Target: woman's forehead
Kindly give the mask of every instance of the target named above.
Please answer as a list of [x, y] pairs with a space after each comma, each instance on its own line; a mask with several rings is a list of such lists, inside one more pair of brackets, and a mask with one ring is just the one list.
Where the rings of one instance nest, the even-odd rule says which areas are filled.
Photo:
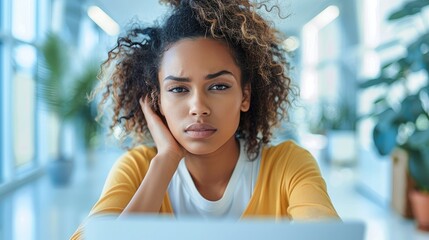
[[181, 75], [184, 74], [188, 71], [193, 72], [204, 71], [208, 73], [223, 70], [240, 71], [239, 67], [238, 67], [229, 47], [224, 41], [201, 37], [202, 38], [183, 39], [170, 46], [164, 53], [161, 62], [160, 73], [172, 73]]

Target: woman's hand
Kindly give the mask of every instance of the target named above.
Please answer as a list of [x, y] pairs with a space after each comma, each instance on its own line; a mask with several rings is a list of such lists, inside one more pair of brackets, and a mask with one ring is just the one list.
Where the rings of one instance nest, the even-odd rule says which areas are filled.
[[152, 109], [149, 102], [149, 98], [147, 96], [145, 99], [141, 98], [140, 101], [141, 108], [144, 114], [149, 130], [154, 141], [157, 147], [158, 155], [162, 155], [167, 157], [170, 159], [174, 159], [179, 161], [183, 158], [185, 154], [185, 150], [176, 140], [171, 133], [171, 132], [161, 119]]
[[148, 97], [144, 99], [142, 97], [139, 101], [150, 132], [155, 143], [158, 151], [151, 161], [147, 172], [142, 182], [132, 198], [121, 214], [124, 215], [137, 212], [154, 213], [158, 213], [159, 212], [169, 184], [177, 168], [180, 161], [184, 156], [186, 151], [184, 149], [175, 139], [168, 128], [163, 122], [161, 118], [153, 111], [150, 105]]

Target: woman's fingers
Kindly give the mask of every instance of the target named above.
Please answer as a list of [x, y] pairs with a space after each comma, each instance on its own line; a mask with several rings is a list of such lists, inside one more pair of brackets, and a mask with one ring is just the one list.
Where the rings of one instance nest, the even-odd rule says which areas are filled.
[[172, 154], [180, 156], [184, 156], [184, 150], [176, 140], [169, 129], [158, 115], [151, 109], [149, 98], [145, 96], [145, 99], [141, 98], [140, 100], [140, 104], [145, 118], [150, 132], [159, 152], [157, 153], [165, 153]]
[[141, 98], [140, 100], [140, 104], [150, 131], [153, 138], [154, 138], [155, 142], [161, 137], [161, 139], [165, 133], [166, 135], [167, 130], [169, 135], [170, 134], [169, 130], [167, 128], [164, 124], [161, 119], [152, 109], [150, 105], [149, 99], [146, 95], [145, 99]]
[[[148, 125], [152, 126], [157, 122], [160, 121], [162, 122], [158, 115], [153, 111], [151, 107], [149, 102], [149, 98], [146, 96], [143, 100], [143, 97], [139, 99], [140, 105], [144, 114], [144, 116]], [[147, 127], [151, 128], [149, 126]]]

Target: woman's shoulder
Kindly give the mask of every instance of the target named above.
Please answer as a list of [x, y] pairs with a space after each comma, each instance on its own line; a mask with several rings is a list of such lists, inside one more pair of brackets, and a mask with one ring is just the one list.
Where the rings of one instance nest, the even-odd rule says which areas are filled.
[[129, 150], [125, 153], [124, 153], [122, 157], [127, 157], [137, 159], [147, 159], [149, 162], [156, 154], [156, 147], [149, 146], [145, 145], [139, 145]]
[[103, 196], [109, 196], [109, 191], [118, 192], [117, 189], [123, 189], [123, 191], [132, 194], [136, 191], [147, 172], [151, 160], [156, 154], [156, 149], [152, 147], [144, 146], [137, 146], [127, 151], [118, 158], [110, 170], [103, 189]]
[[119, 158], [116, 162], [114, 168], [127, 169], [132, 170], [130, 169], [139, 170], [146, 170], [149, 166], [150, 162], [156, 154], [156, 149], [157, 148], [144, 145], [140, 145], [128, 150], [128, 151], [123, 154]]
[[287, 140], [274, 145], [268, 145], [264, 146], [263, 150], [263, 154], [265, 154], [269, 156], [277, 156], [279, 155], [285, 157], [289, 157], [292, 155], [296, 156], [297, 155], [305, 155], [309, 154], [309, 152], [294, 141], [292, 140]]
[[262, 153], [262, 161], [266, 165], [272, 165], [277, 167], [281, 167], [281, 166], [290, 168], [291, 166], [298, 167], [298, 165], [314, 164], [316, 162], [310, 152], [292, 140], [288, 140], [275, 145], [268, 145], [263, 148]]

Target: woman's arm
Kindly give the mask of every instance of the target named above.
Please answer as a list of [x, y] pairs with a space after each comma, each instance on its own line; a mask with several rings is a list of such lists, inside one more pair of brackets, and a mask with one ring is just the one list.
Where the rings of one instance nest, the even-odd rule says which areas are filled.
[[185, 153], [184, 149], [176, 141], [168, 128], [157, 114], [151, 108], [148, 97], [144, 99], [140, 99], [140, 104], [146, 120], [149, 129], [157, 147], [157, 155], [152, 160], [147, 173], [133, 197], [122, 213], [121, 215], [136, 212], [140, 212], [155, 213], [159, 211], [161, 205], [169, 184], [177, 168], [180, 161], [183, 157]]
[[170, 181], [176, 170], [180, 160], [175, 156], [161, 155], [157, 154], [152, 160], [147, 173], [134, 195], [126, 207], [123, 211], [121, 215], [138, 212], [153, 213], [158, 213], [159, 211], [166, 192]]
[[[147, 122], [149, 129], [157, 147], [157, 151], [146, 147], [139, 147], [127, 153], [121, 158], [117, 162], [112, 168], [107, 179], [100, 198], [92, 209], [88, 217], [103, 214], [117, 214], [124, 215], [137, 212], [144, 213], [155, 213], [159, 212], [164, 201], [168, 186], [180, 161], [183, 157], [185, 152], [181, 146], [175, 140], [168, 128], [150, 107], [148, 100], [140, 101], [141, 106]], [[74, 240], [81, 239], [83, 223], [70, 239]]]
[[73, 235], [70, 239], [75, 240], [82, 239], [82, 231], [87, 221], [94, 216], [107, 215], [117, 215], [121, 214], [134, 196], [147, 173], [149, 168], [151, 159], [153, 159], [156, 154], [156, 149], [144, 146], [139, 146], [129, 151], [119, 158], [112, 167], [106, 179], [103, 189], [99, 198], [92, 208], [88, 216]]
[[339, 217], [334, 207], [328, 194], [326, 185], [316, 161], [309, 152], [301, 148], [297, 148], [292, 152], [291, 157], [293, 158], [288, 166], [286, 175], [288, 179], [288, 182], [286, 190], [289, 197], [289, 204], [288, 211], [291, 217], [295, 220], [313, 220], [327, 218], [333, 218], [338, 219]]

